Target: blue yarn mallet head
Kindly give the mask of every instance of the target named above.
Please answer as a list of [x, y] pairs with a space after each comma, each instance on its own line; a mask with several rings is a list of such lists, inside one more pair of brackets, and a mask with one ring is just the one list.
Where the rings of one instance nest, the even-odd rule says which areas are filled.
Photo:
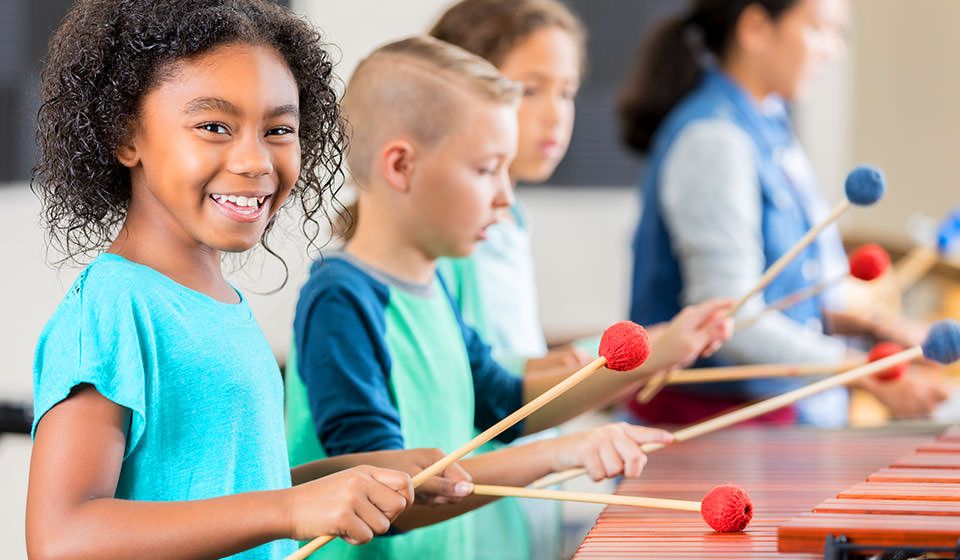
[[937, 242], [937, 248], [941, 255], [949, 255], [956, 248], [958, 240], [960, 240], [960, 208], [957, 208], [941, 223], [938, 231]]
[[960, 323], [953, 319], [945, 319], [934, 323], [921, 347], [924, 357], [942, 364], [950, 364], [960, 359]]
[[845, 182], [845, 191], [847, 199], [854, 204], [862, 206], [872, 205], [884, 196], [886, 188], [885, 176], [882, 171], [872, 166], [866, 165], [861, 165], [852, 170], [848, 175]]

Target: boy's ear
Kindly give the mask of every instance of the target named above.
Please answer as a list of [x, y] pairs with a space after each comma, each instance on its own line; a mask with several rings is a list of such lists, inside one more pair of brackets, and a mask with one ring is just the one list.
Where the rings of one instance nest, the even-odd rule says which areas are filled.
[[135, 167], [140, 163], [139, 152], [136, 145], [135, 136], [132, 125], [128, 125], [123, 137], [114, 150], [114, 154], [120, 163], [126, 167], [131, 168]]
[[407, 192], [410, 187], [410, 180], [414, 169], [415, 149], [411, 142], [404, 140], [395, 140], [388, 143], [382, 148], [380, 159], [381, 173], [387, 184], [396, 191]]

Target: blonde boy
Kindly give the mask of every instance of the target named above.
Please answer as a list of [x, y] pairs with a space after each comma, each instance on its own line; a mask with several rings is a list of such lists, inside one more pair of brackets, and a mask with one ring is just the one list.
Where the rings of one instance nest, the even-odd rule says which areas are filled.
[[[414, 37], [383, 46], [360, 63], [346, 90], [343, 107], [352, 131], [348, 162], [359, 187], [359, 214], [355, 232], [345, 249], [315, 264], [298, 302], [295, 323], [296, 371], [287, 373], [292, 464], [328, 455], [416, 447], [455, 448], [565, 377], [559, 374], [521, 380], [499, 367], [474, 331], [463, 323], [435, 270], [438, 257], [469, 255], [499, 210], [513, 203], [508, 168], [516, 150], [518, 86], [499, 75], [491, 64], [458, 48], [434, 39]], [[586, 466], [593, 478], [639, 475], [645, 460], [639, 444], [670, 439], [664, 431], [611, 423], [594, 430], [482, 454], [460, 462], [476, 482], [522, 486], [550, 472], [578, 466]], [[690, 361], [724, 334], [724, 325], [710, 320], [721, 303], [688, 311], [670, 325], [645, 367], [629, 374], [602, 372], [501, 436], [506, 441], [553, 426], [582, 412], [608, 403], [656, 371]], [[353, 549], [341, 543], [321, 549], [329, 557], [388, 558], [471, 558], [475, 550], [475, 526], [459, 515], [489, 502], [490, 498], [470, 497], [455, 505], [413, 506], [393, 526], [405, 534], [394, 534]]]

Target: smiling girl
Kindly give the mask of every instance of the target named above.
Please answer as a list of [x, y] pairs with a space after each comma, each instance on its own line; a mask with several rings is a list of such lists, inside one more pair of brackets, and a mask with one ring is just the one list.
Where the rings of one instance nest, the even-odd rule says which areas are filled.
[[356, 544], [380, 534], [414, 498], [407, 473], [361, 466], [292, 487], [290, 481], [305, 481], [359, 462], [312, 463], [290, 473], [284, 441], [281, 379], [276, 361], [245, 300], [222, 276], [222, 254], [245, 251], [261, 243], [288, 196], [299, 201], [309, 228], [340, 176], [343, 126], [332, 85], [331, 63], [317, 32], [281, 7], [257, 0], [184, 0], [163, 2], [88, 0], [77, 3], [51, 41], [38, 128], [39, 160], [33, 180], [52, 238], [69, 258], [103, 252], [84, 269], [44, 329], [36, 351], [34, 439], [26, 515], [27, 545], [31, 558], [214, 558], [237, 553], [242, 558], [276, 558], [293, 551], [292, 539], [335, 533]]

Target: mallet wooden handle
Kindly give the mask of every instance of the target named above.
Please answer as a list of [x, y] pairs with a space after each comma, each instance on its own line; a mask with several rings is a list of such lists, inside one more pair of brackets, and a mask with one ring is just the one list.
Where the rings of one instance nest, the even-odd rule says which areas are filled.
[[587, 473], [587, 469], [582, 467], [578, 467], [556, 472], [536, 480], [527, 487], [531, 489], [542, 489], [557, 485], [572, 479], [583, 475]]
[[[582, 467], [577, 467], [566, 470], [557, 472], [541, 478], [527, 486], [531, 489], [540, 489], [549, 487], [583, 475], [588, 472], [586, 468]], [[651, 442], [640, 445], [641, 449], [644, 453], [649, 453], [665, 447], [667, 444], [656, 442]]]
[[738, 366], [707, 368], [695, 368], [671, 372], [667, 379], [667, 383], [672, 385], [764, 378], [800, 376], [832, 373], [847, 371], [864, 364], [864, 361], [845, 361], [845, 362], [825, 364], [762, 364], [743, 366]]
[[[861, 378], [882, 371], [900, 363], [907, 362], [924, 356], [921, 346], [916, 346], [890, 356], [832, 376], [760, 402], [745, 406], [731, 412], [673, 432], [674, 442], [682, 442], [755, 417], [767, 413], [828, 389], [844, 385]], [[586, 473], [586, 468], [576, 468], [552, 474], [535, 481], [530, 488], [541, 488], [563, 482]], [[646, 454], [662, 448], [667, 444], [659, 443], [642, 444], [641, 448]]]
[[839, 374], [834, 375], [799, 388], [741, 408], [720, 416], [674, 432], [674, 442], [680, 442], [765, 414], [831, 388], [842, 386], [900, 363], [923, 357], [922, 347], [917, 346]]
[[940, 260], [940, 256], [936, 248], [928, 246], [919, 246], [914, 248], [896, 263], [894, 269], [894, 276], [897, 284], [901, 292], [909, 288], [928, 272]]
[[644, 404], [648, 403], [653, 397], [657, 395], [664, 386], [668, 384], [671, 376], [669, 371], [662, 371], [653, 376], [642, 388], [638, 393], [636, 398], [639, 403]]
[[603, 367], [606, 363], [606, 358], [601, 356], [532, 400], [474, 438], [456, 450], [452, 452], [412, 478], [413, 486], [417, 487], [432, 477], [441, 473], [453, 463], [475, 450], [526, 417], [547, 404]]
[[[418, 487], [432, 477], [441, 473], [453, 463], [475, 450], [512, 426], [522, 420], [594, 373], [606, 364], [606, 358], [601, 356], [549, 389], [489, 428], [456, 450], [450, 453], [413, 477], [411, 481], [414, 488]], [[327, 535], [313, 539], [285, 560], [302, 560], [324, 545], [331, 541], [334, 537]]]
[[678, 370], [667, 374], [661, 381], [655, 392], [648, 391], [647, 387], [656, 382], [658, 378], [654, 378], [637, 394], [636, 399], [639, 404], [646, 404], [664, 385], [688, 384], [729, 381], [760, 378], [789, 377], [832, 373], [846, 371], [864, 364], [860, 361], [848, 361], [848, 362], [828, 364], [763, 364], [744, 366], [738, 366], [707, 368], [696, 368], [685, 370]]
[[535, 489], [518, 487], [485, 485], [475, 485], [473, 493], [477, 495], [510, 497], [543, 499], [615, 505], [700, 512], [701, 502], [693, 501], [603, 494]]
[[734, 332], [738, 332], [750, 326], [759, 320], [766, 312], [778, 311], [786, 309], [806, 300], [818, 295], [828, 288], [841, 282], [849, 277], [847, 274], [839, 277], [823, 281], [819, 283], [797, 291], [769, 304], [752, 316], [734, 321]]
[[804, 249], [814, 240], [819, 233], [839, 218], [851, 205], [850, 200], [845, 200], [834, 208], [828, 218], [810, 230], [788, 251], [769, 267], [755, 287], [740, 299], [735, 306], [728, 310], [727, 316], [732, 317], [749, 299], [762, 290]]

